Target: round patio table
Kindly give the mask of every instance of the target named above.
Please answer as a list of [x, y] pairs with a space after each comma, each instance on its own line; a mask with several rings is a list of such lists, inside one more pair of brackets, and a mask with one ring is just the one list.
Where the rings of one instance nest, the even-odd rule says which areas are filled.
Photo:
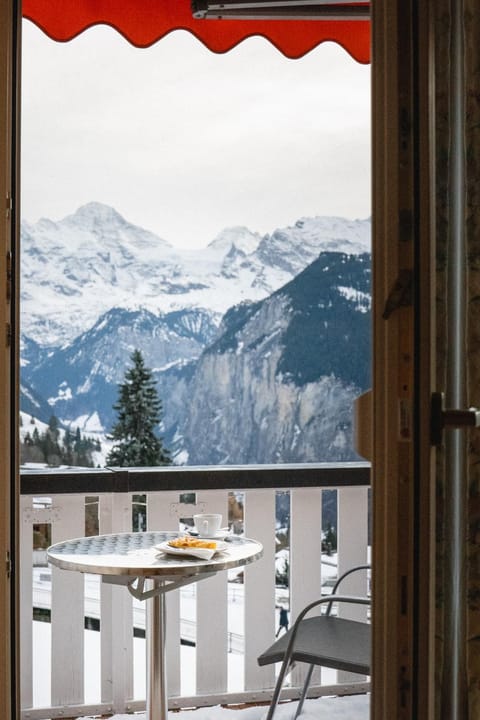
[[47, 556], [50, 563], [62, 569], [102, 575], [103, 581], [126, 586], [136, 599], [149, 601], [150, 605], [147, 622], [147, 687], [146, 710], [148, 720], [168, 720], [168, 701], [166, 675], [165, 633], [166, 629], [166, 612], [165, 593], [183, 586], [212, 576], [221, 571], [251, 563], [260, 558], [263, 552], [262, 545], [254, 540], [233, 535], [227, 536], [224, 550], [215, 554], [209, 561], [185, 555], [171, 555], [159, 550], [158, 546], [178, 536], [177, 532], [158, 532], [121, 533], [80, 538], [60, 542], [47, 549]]

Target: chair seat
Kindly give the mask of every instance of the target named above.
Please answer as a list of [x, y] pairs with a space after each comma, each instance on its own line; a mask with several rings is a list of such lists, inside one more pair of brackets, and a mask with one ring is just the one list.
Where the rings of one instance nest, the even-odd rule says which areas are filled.
[[[319, 616], [302, 620], [299, 627], [292, 655], [292, 661], [303, 662], [366, 675], [370, 675], [370, 660], [371, 628], [369, 624], [330, 616]], [[258, 662], [261, 666], [283, 661], [286, 649], [292, 630], [290, 629], [269, 648], [258, 657]]]

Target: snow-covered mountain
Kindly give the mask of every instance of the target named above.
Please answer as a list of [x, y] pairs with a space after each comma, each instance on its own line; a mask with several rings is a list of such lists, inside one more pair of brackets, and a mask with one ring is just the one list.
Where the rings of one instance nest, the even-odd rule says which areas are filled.
[[66, 344], [93, 326], [99, 317], [113, 307], [134, 310], [144, 308], [155, 314], [190, 308], [203, 308], [210, 312], [212, 320], [218, 324], [221, 316], [231, 306], [246, 300], [259, 301], [289, 281], [324, 251], [335, 251], [357, 254], [370, 249], [370, 220], [349, 220], [332, 217], [302, 218], [291, 227], [275, 230], [263, 237], [244, 227], [225, 228], [205, 249], [180, 251], [158, 236], [130, 223], [112, 208], [93, 201], [57, 223], [44, 218], [35, 224], [21, 223], [21, 328], [24, 335], [42, 346], [51, 348]]
[[67, 426], [79, 427], [82, 432], [109, 432], [116, 417], [112, 407], [133, 349], [140, 349], [158, 384], [164, 421], [160, 431], [178, 464], [293, 462], [351, 459], [351, 406], [354, 396], [369, 386], [370, 268], [370, 221], [323, 217], [299, 219], [294, 225], [262, 236], [243, 227], [227, 228], [202, 250], [176, 250], [164, 240], [126, 221], [112, 208], [92, 202], [58, 223], [43, 219], [35, 225], [22, 225], [22, 302], [21, 306], [22, 410], [46, 422], [53, 413]]
[[352, 403], [355, 396], [370, 386], [370, 254], [356, 256], [325, 252], [290, 282], [260, 302], [236, 305], [225, 314], [219, 329], [209, 323], [209, 315], [193, 309], [157, 316], [147, 311], [110, 310], [92, 328], [65, 347], [44, 353], [36, 365], [32, 362], [24, 368], [25, 380], [48, 399], [50, 409], [66, 423], [88, 433], [99, 426], [109, 430], [115, 420], [113, 405], [133, 348], [140, 347], [153, 372], [163, 406], [162, 434], [177, 463], [197, 465], [348, 460], [356, 458], [352, 445]]

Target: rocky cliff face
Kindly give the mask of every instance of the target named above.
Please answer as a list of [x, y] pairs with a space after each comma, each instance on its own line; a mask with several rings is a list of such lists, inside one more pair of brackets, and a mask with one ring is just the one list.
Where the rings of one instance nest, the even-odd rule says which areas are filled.
[[202, 359], [196, 374], [193, 390], [189, 395], [188, 412], [183, 429], [184, 441], [189, 464], [238, 464], [340, 461], [353, 459], [351, 431], [351, 411], [353, 399], [360, 391], [353, 386], [345, 386], [342, 381], [330, 376], [300, 387], [277, 376], [275, 370], [282, 351], [277, 346], [267, 358], [259, 353], [211, 354]]
[[[347, 461], [357, 458], [352, 446], [352, 405], [354, 398], [368, 386], [370, 358], [369, 278], [370, 266], [368, 256], [349, 257], [339, 253], [326, 253], [289, 284], [262, 302], [233, 309], [225, 318], [219, 336], [213, 344], [202, 353], [184, 396], [187, 405], [178, 425], [189, 464], [227, 464], [291, 462]], [[306, 368], [303, 359], [314, 353], [316, 362]], [[334, 309], [338, 303], [343, 311], [337, 316]], [[336, 294], [339, 303], [327, 302]], [[330, 321], [328, 342], [324, 337]], [[310, 333], [316, 327], [316, 337]]]

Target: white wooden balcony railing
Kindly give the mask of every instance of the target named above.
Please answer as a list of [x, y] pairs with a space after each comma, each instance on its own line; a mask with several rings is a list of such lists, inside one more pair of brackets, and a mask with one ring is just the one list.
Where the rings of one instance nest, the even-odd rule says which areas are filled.
[[[42, 567], [42, 556], [32, 544], [34, 527], [49, 527], [49, 543], [84, 535], [92, 514], [91, 503], [98, 500], [98, 533], [132, 531], [132, 501], [135, 495], [146, 492], [147, 529], [177, 530], [181, 519], [191, 517], [195, 511], [221, 512], [226, 520], [233, 493], [242, 500], [244, 533], [264, 544], [264, 558], [244, 569], [241, 582], [225, 573], [167, 595], [167, 646], [169, 703], [171, 708], [269, 700], [274, 683], [274, 667], [259, 668], [255, 658], [271, 643], [277, 629], [278, 600], [288, 600], [291, 621], [305, 604], [324, 593], [330, 576], [368, 560], [368, 465], [363, 463], [336, 465], [190, 469], [182, 468], [110, 471], [22, 472], [20, 569], [21, 691], [22, 720], [29, 720], [142, 710], [145, 705], [144, 641], [135, 637], [143, 631], [145, 614], [143, 604], [135, 602], [125, 588], [103, 584], [93, 576]], [[289, 590], [276, 587], [276, 492], [290, 492]], [[338, 489], [337, 529], [338, 554], [321, 562], [322, 504], [325, 489]], [[310, 694], [342, 694], [367, 688], [358, 676], [338, 677], [330, 671], [317, 677]], [[355, 576], [344, 590], [365, 595], [366, 580]], [[50, 624], [32, 622], [32, 607], [49, 610]], [[294, 670], [287, 696], [295, 697], [302, 670]], [[85, 630], [85, 617], [99, 626], [100, 632]], [[366, 611], [352, 606], [350, 612]]]

